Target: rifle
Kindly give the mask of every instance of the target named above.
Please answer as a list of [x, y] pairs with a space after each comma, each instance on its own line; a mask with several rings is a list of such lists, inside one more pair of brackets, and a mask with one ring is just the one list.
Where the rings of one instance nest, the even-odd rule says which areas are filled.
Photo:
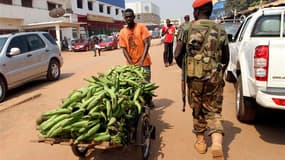
[[187, 73], [187, 56], [185, 55], [187, 55], [185, 52], [182, 64], [182, 75], [181, 86], [182, 96], [182, 100], [183, 104], [182, 105], [182, 112], [185, 112], [186, 94], [186, 90], [187, 76], [186, 71]]

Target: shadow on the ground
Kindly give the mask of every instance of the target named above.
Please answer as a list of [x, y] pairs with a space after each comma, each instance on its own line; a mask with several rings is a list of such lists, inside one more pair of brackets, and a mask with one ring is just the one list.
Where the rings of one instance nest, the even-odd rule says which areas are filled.
[[281, 110], [260, 109], [259, 109], [257, 113], [256, 122], [255, 120], [254, 125], [256, 129], [260, 135], [260, 138], [266, 142], [274, 144], [279, 144], [284, 145], [285, 143], [285, 137], [284, 139], [285, 131], [285, 111]]
[[224, 154], [225, 160], [228, 158], [229, 146], [234, 139], [237, 134], [241, 133], [241, 129], [233, 125], [235, 124], [229, 121], [224, 120], [223, 123], [224, 130], [225, 134], [223, 142], [224, 152]]
[[[43, 78], [38, 80], [32, 81], [16, 88], [8, 91], [6, 96], [5, 101], [7, 101], [14, 98], [14, 97], [18, 97], [27, 93], [29, 93], [40, 89], [52, 83], [56, 83], [56, 81], [48, 81]], [[58, 81], [60, 81], [67, 78], [71, 77], [74, 74], [72, 73], [63, 73]]]

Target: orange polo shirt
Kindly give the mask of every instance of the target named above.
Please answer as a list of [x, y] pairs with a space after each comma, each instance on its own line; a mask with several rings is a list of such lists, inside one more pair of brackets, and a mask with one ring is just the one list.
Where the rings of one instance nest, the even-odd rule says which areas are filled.
[[[126, 27], [122, 28], [119, 35], [119, 43], [121, 47], [126, 48], [126, 49], [134, 64], [137, 65], [143, 54], [144, 49], [145, 45], [144, 43], [144, 39], [148, 38], [151, 36], [148, 30], [144, 25], [137, 23], [134, 28], [134, 29], [131, 30]], [[151, 61], [149, 53], [148, 53], [143, 63], [143, 66], [149, 66], [151, 65]]]

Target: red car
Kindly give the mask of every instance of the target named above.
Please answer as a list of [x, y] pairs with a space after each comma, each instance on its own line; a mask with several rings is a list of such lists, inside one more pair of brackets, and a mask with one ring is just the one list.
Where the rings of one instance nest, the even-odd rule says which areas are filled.
[[87, 51], [91, 50], [93, 46], [91, 41], [87, 40], [75, 40], [72, 44], [72, 51]]
[[109, 36], [103, 39], [99, 42], [99, 45], [102, 50], [110, 50], [117, 49], [118, 47], [118, 41], [116, 37], [112, 36]]

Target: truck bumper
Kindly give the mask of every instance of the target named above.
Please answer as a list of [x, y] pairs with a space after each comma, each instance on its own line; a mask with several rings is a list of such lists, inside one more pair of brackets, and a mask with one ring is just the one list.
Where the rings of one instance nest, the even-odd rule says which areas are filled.
[[285, 105], [280, 105], [276, 104], [273, 100], [273, 98], [284, 99], [285, 99], [285, 96], [276, 95], [268, 94], [264, 92], [260, 91], [258, 91], [256, 97], [256, 102], [263, 107], [266, 108], [276, 109], [285, 110]]

